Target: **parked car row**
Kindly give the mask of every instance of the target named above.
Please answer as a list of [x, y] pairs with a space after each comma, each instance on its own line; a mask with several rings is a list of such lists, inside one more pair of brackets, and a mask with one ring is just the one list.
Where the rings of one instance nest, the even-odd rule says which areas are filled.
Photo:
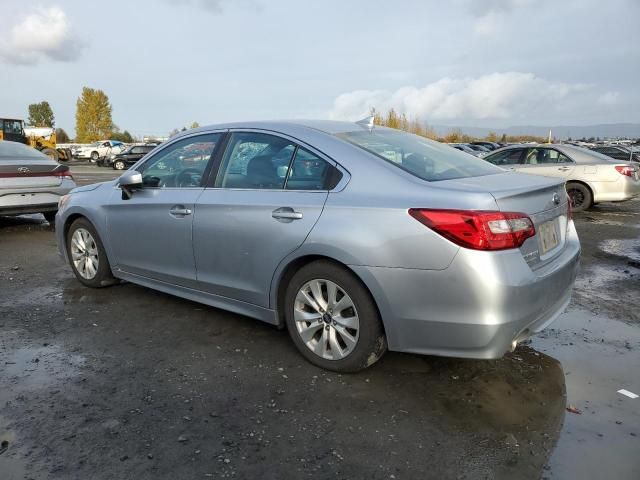
[[335, 371], [355, 371], [370, 366], [387, 350], [475, 358], [497, 358], [552, 322], [568, 304], [577, 269], [580, 248], [570, 210], [583, 210], [600, 201], [621, 201], [640, 194], [640, 179], [637, 164], [612, 159], [594, 151], [563, 145], [516, 145], [503, 147], [463, 144], [472, 151], [495, 147], [481, 160], [437, 142], [368, 123], [312, 121], [229, 124], [190, 130], [159, 146], [134, 144], [109, 158], [114, 169], [131, 168], [114, 181], [75, 188], [68, 168], [25, 146], [6, 141], [0, 146], [0, 214], [42, 212], [50, 222], [55, 215], [57, 243], [78, 280], [88, 287], [101, 287], [125, 280], [287, 327], [298, 350], [312, 363]]

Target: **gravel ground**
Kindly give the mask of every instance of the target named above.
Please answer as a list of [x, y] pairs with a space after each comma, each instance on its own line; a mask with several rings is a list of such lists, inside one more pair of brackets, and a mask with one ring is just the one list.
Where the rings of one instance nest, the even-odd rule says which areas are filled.
[[[378, 365], [360, 374], [340, 375], [316, 369], [298, 355], [285, 332], [250, 319], [129, 284], [98, 290], [83, 288], [57, 256], [53, 232], [40, 216], [0, 218], [0, 461], [0, 479], [45, 478], [259, 478], [398, 478], [640, 478], [640, 399], [632, 400], [615, 392], [622, 387], [640, 394], [640, 241], [640, 201], [603, 205], [575, 218], [583, 246], [583, 265], [571, 308], [551, 328], [499, 361], [469, 361], [389, 353]], [[72, 166], [78, 183], [107, 180], [118, 174], [112, 170], [86, 166]], [[566, 412], [568, 405], [581, 414]]]

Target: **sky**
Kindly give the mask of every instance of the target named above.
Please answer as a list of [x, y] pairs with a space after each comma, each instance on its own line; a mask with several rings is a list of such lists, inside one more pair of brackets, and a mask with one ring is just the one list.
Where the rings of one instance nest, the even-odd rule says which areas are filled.
[[27, 118], [27, 104], [47, 100], [55, 111], [56, 125], [74, 136], [76, 101], [84, 85], [103, 90], [111, 100], [114, 124], [137, 135], [162, 135], [197, 120], [201, 125], [230, 121], [305, 118], [362, 119], [372, 107], [382, 112], [391, 108], [432, 125], [503, 127], [514, 125], [580, 125], [640, 121], [640, 0], [312, 0], [109, 0], [0, 0], [0, 117]]

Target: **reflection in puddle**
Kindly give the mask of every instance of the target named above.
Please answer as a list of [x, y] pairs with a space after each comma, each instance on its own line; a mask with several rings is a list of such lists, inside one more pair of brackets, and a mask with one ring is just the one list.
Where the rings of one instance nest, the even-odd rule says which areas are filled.
[[83, 365], [85, 360], [82, 356], [69, 354], [56, 346], [47, 345], [40, 347], [28, 347], [16, 349], [7, 354], [0, 354], [0, 362], [2, 362], [2, 381], [3, 387], [0, 391], [0, 407], [4, 406], [7, 401], [29, 390], [36, 390], [58, 384], [78, 374], [79, 368]]
[[639, 478], [640, 463], [634, 462], [640, 451], [638, 413], [637, 404], [616, 392], [621, 388], [637, 389], [640, 384], [640, 372], [631, 366], [640, 365], [640, 330], [635, 326], [582, 310], [574, 309], [564, 314], [548, 329], [533, 338], [533, 347], [561, 361], [566, 375], [567, 403], [574, 405], [581, 411], [581, 415], [567, 414], [561, 435], [549, 463], [551, 478]]

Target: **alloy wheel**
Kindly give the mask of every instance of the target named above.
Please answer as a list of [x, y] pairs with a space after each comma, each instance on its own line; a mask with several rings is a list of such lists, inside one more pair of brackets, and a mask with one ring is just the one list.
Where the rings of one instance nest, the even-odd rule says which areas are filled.
[[357, 344], [359, 336], [359, 319], [355, 304], [347, 292], [334, 282], [324, 279], [314, 279], [304, 284], [298, 291], [294, 304], [294, 318], [297, 332], [303, 342], [315, 355], [328, 360], [338, 360], [346, 357], [353, 351]]
[[70, 249], [72, 260], [75, 268], [82, 278], [89, 280], [93, 279], [97, 275], [99, 264], [98, 248], [95, 240], [89, 231], [83, 228], [77, 228], [74, 232], [71, 238], [71, 244]]

